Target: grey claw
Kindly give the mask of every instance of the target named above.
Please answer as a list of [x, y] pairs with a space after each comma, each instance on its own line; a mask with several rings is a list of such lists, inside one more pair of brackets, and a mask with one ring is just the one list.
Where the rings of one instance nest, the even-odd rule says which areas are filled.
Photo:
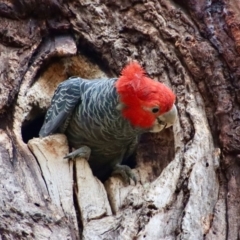
[[78, 157], [82, 158], [86, 158], [84, 159], [88, 160], [90, 156], [91, 150], [90, 148], [86, 146], [83, 146], [79, 148], [65, 156], [64, 159], [73, 159]]
[[130, 167], [129, 167], [125, 165], [116, 165], [113, 170], [112, 175], [119, 175], [123, 178], [124, 182], [130, 184], [130, 180], [131, 178], [134, 182], [136, 186], [137, 181], [136, 177], [133, 173]]

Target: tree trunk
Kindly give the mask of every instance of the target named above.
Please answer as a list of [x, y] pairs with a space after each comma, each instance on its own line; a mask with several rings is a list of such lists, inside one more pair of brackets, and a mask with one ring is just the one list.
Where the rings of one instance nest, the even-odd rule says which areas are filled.
[[[146, 239], [150, 240], [169, 239], [238, 239], [240, 228], [239, 216], [240, 212], [240, 165], [240, 112], [239, 108], [240, 98], [240, 67], [239, 2], [234, 0], [210, 1], [171, 1], [138, 0], [115, 1], [61, 0], [23, 1], [5, 0], [0, 3], [0, 179], [0, 239]], [[138, 184], [124, 185], [119, 177], [110, 177], [104, 184], [93, 176], [88, 164], [83, 158], [70, 163], [63, 158], [69, 151], [66, 136], [59, 134], [41, 139], [37, 138], [47, 108], [58, 83], [73, 75], [84, 78], [117, 77], [125, 64], [134, 59], [140, 62], [149, 76], [170, 86], [177, 95], [178, 120], [172, 129], [168, 129], [156, 134], [146, 134], [142, 136], [134, 161], [134, 171], [138, 179]]]

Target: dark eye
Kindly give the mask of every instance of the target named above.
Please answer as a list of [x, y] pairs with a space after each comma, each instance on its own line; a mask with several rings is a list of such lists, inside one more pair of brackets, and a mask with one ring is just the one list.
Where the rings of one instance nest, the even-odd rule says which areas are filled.
[[153, 109], [152, 107], [152, 112], [155, 113], [156, 113], [160, 110], [159, 109], [158, 107], [154, 107]]

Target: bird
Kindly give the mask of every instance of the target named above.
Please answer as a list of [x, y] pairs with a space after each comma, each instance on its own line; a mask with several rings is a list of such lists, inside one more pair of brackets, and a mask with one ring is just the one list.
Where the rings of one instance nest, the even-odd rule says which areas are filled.
[[46, 113], [44, 122], [38, 136], [42, 138], [55, 133], [62, 133], [66, 134], [70, 147], [76, 149], [64, 158], [74, 159], [79, 156], [87, 158], [94, 175], [100, 179], [106, 179], [111, 175], [118, 175], [125, 181], [130, 183], [131, 178], [136, 184], [136, 178], [129, 166], [121, 164], [132, 155], [138, 144], [140, 136], [144, 133], [149, 132], [158, 132], [173, 125], [177, 117], [177, 109], [175, 104], [176, 96], [172, 90], [166, 85], [147, 76], [146, 72], [138, 62], [132, 61], [125, 66], [118, 78], [94, 79], [90, 80], [77, 77], [72, 77], [60, 83], [55, 91], [49, 108]]

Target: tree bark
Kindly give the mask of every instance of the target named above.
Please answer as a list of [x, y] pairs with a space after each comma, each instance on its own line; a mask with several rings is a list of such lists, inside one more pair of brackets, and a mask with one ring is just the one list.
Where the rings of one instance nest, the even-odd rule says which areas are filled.
[[[239, 165], [240, 153], [240, 80], [239, 60], [240, 46], [239, 30], [240, 22], [238, 1], [201, 1], [135, 0], [117, 1], [59, 0], [25, 1], [3, 0], [0, 4], [0, 179], [0, 239], [153, 239], [238, 239], [240, 228], [239, 216], [240, 212], [240, 169]], [[138, 179], [137, 185], [131, 184], [126, 186], [119, 177], [111, 177], [103, 183], [93, 176], [87, 162], [82, 158], [70, 163], [62, 158], [69, 152], [66, 136], [60, 134], [41, 139], [37, 138], [46, 111], [56, 86], [62, 81], [73, 75], [88, 79], [118, 76], [124, 65], [131, 60], [137, 60], [146, 70], [149, 76], [170, 86], [177, 95], [178, 120], [172, 129], [167, 129], [157, 134], [146, 134], [142, 136], [135, 158], [134, 171]]]

